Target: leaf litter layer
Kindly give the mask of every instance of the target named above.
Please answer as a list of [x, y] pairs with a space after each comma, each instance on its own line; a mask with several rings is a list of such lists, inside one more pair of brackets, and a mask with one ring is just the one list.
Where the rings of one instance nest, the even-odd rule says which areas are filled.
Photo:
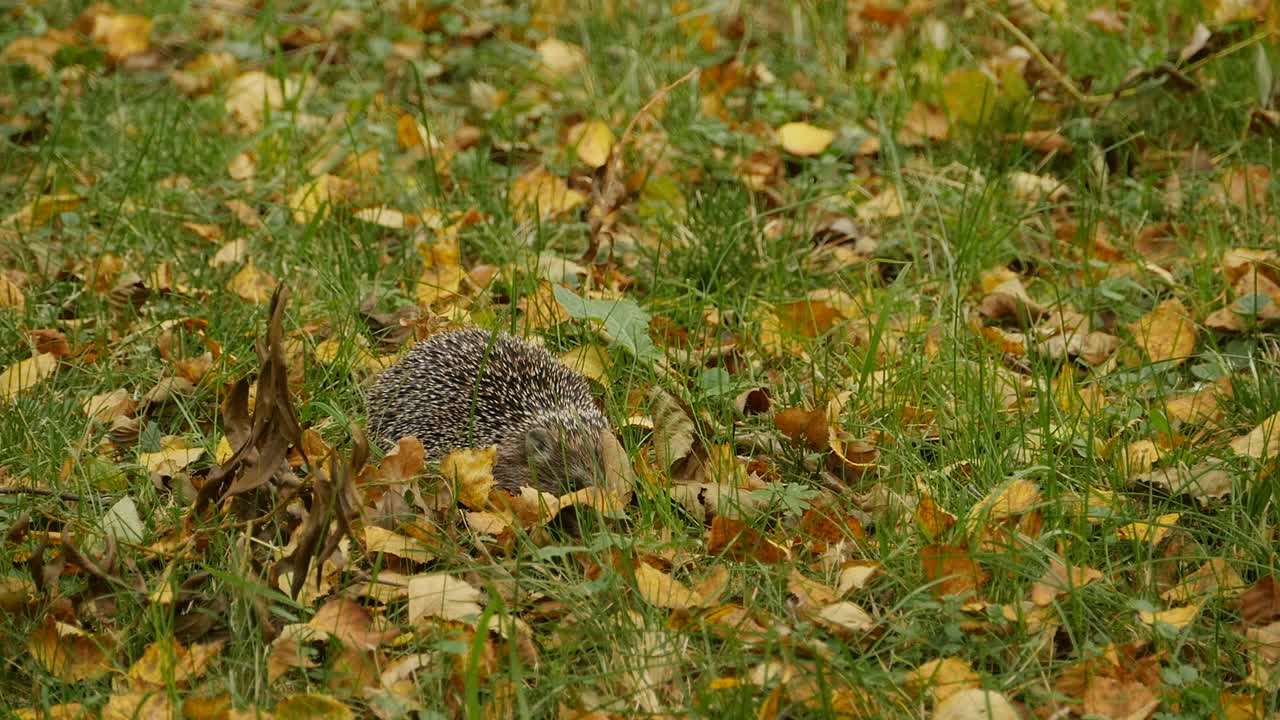
[[[1, 704], [21, 717], [637, 716], [1034, 718], [1275, 717], [1280, 667], [1277, 458], [1280, 454], [1280, 265], [1273, 189], [1277, 7], [1263, 1], [941, 3], [868, 0], [823, 3], [421, 2], [263, 5], [239, 1], [210, 3], [30, 4], [0, 23], [0, 468]], [[601, 485], [565, 495], [495, 488], [492, 448], [463, 449], [436, 461], [412, 438], [374, 449], [363, 438], [363, 388], [416, 339], [470, 324], [531, 336], [588, 377], [618, 433]]]

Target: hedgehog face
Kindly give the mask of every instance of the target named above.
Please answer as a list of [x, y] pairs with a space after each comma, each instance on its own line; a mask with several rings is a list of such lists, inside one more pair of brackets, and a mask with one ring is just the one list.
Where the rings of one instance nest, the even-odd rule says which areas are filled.
[[495, 479], [500, 487], [512, 489], [521, 486], [531, 486], [543, 491], [559, 495], [597, 484], [603, 468], [598, 432], [569, 432], [559, 427], [535, 426], [499, 445], [497, 461], [495, 465]]

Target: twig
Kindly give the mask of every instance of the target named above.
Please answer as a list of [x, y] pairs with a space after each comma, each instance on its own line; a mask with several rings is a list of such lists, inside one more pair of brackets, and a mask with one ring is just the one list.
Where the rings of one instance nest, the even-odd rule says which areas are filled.
[[0, 495], [28, 495], [52, 497], [56, 497], [68, 502], [81, 502], [85, 498], [76, 494], [59, 492], [40, 488], [0, 488]]
[[693, 68], [683, 76], [658, 90], [632, 117], [619, 140], [611, 149], [605, 164], [603, 178], [593, 190], [593, 201], [589, 213], [590, 239], [589, 246], [582, 256], [582, 262], [593, 262], [599, 249], [601, 234], [607, 218], [621, 199], [624, 187], [619, 183], [617, 176], [621, 153], [630, 139], [638, 120], [650, 111], [655, 104], [664, 98], [673, 90], [699, 73], [699, 68]]
[[993, 10], [986, 10], [998, 24], [1015, 37], [1018, 41], [1045, 69], [1053, 78], [1059, 84], [1078, 102], [1089, 105], [1105, 104], [1114, 99], [1114, 95], [1085, 95], [1067, 75], [1053, 64], [1039, 48], [1034, 41], [1000, 12]]

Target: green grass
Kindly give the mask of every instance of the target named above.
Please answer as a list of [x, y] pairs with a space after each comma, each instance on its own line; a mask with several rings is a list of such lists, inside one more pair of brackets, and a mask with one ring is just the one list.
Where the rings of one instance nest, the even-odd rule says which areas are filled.
[[[582, 212], [524, 224], [507, 204], [514, 178], [537, 164], [580, 181], [587, 177], [563, 133], [579, 119], [607, 120], [615, 134], [660, 89], [697, 65], [705, 77], [672, 90], [655, 121], [665, 148], [649, 187], [624, 205], [613, 268], [630, 282], [626, 294], [653, 316], [660, 348], [692, 354], [659, 374], [653, 364], [610, 346], [608, 385], [596, 388], [633, 459], [652, 452], [653, 436], [625, 422], [657, 384], [688, 400], [711, 448], [774, 430], [770, 414], [787, 407], [819, 407], [840, 391], [855, 391], [839, 425], [853, 437], [879, 438], [879, 473], [840, 485], [824, 472], [825, 456], [780, 441], [754, 450], [775, 485], [775, 506], [749, 520], [776, 543], [795, 538], [798, 512], [818, 500], [860, 515], [869, 532], [842, 559], [876, 560], [880, 578], [847, 596], [876, 620], [875, 630], [843, 637], [817, 624], [795, 605], [788, 573], [834, 583], [832, 572], [801, 545], [781, 565], [711, 556], [706, 525], [646, 478], [622, 523], [582, 515], [583, 535], [531, 533], [502, 548], [478, 541], [451, 512], [421, 517], [410, 497], [399, 520], [417, 520], [440, 533], [438, 560], [404, 573], [447, 572], [483, 590], [486, 613], [532, 627], [537, 663], [515, 633], [479, 635], [457, 626], [410, 627], [405, 604], [360, 601], [402, 636], [377, 651], [376, 670], [419, 652], [431, 657], [414, 679], [424, 716], [474, 715], [514, 691], [514, 715], [553, 718], [561, 708], [757, 717], [777, 682], [750, 682], [772, 663], [793, 668], [778, 717], [838, 717], [855, 693], [870, 709], [863, 716], [927, 716], [931, 700], [905, 688], [905, 674], [933, 659], [961, 658], [985, 687], [1036, 711], [1051, 707], [1053, 683], [1109, 646], [1146, 640], [1161, 681], [1156, 718], [1196, 718], [1222, 712], [1222, 693], [1257, 696], [1266, 713], [1280, 712], [1275, 692], [1251, 687], [1238, 603], [1228, 594], [1207, 594], [1199, 618], [1182, 630], [1146, 627], [1136, 614], [1171, 607], [1159, 594], [1210, 559], [1224, 559], [1248, 584], [1277, 572], [1278, 482], [1245, 457], [1231, 459], [1234, 492], [1223, 501], [1203, 504], [1131, 483], [1122, 448], [1165, 432], [1164, 399], [1229, 371], [1235, 384], [1219, 426], [1178, 448], [1164, 462], [1225, 455], [1225, 444], [1280, 410], [1275, 326], [1220, 336], [1202, 326], [1227, 300], [1221, 255], [1231, 247], [1275, 247], [1273, 215], [1199, 202], [1227, 166], [1276, 163], [1273, 134], [1247, 132], [1249, 112], [1257, 105], [1255, 45], [1207, 61], [1193, 76], [1200, 91], [1148, 86], [1103, 108], [1066, 102], [1013, 102], [991, 125], [919, 147], [898, 144], [896, 132], [914, 101], [937, 104], [948, 72], [988, 59], [994, 42], [1013, 43], [985, 13], [934, 12], [950, 39], [942, 49], [919, 39], [924, 17], [884, 57], [847, 35], [844, 2], [750, 3], [743, 35], [706, 51], [663, 3], [569, 3], [553, 35], [585, 49], [582, 74], [548, 86], [534, 70], [543, 17], [524, 5], [446, 3], [445, 23], [424, 36], [379, 3], [318, 4], [232, 14], [220, 34], [200, 34], [212, 6], [142, 1], [121, 9], [153, 18], [154, 69], [112, 68], [99, 49], [67, 47], [54, 59], [58, 70], [82, 63], [83, 79], [44, 77], [21, 64], [0, 66], [0, 219], [42, 194], [77, 193], [84, 203], [45, 224], [0, 236], [0, 268], [23, 286], [25, 308], [0, 310], [0, 367], [31, 354], [28, 330], [64, 331], [74, 353], [0, 415], [0, 483], [77, 494], [79, 502], [31, 494], [0, 495], [0, 528], [29, 517], [31, 531], [73, 532], [91, 545], [109, 507], [126, 495], [137, 503], [146, 532], [142, 543], [122, 544], [110, 583], [76, 567], [0, 617], [0, 708], [82, 703], [96, 709], [129, 686], [124, 675], [152, 642], [226, 640], [211, 668], [161, 690], [174, 700], [225, 693], [236, 706], [269, 709], [301, 692], [333, 694], [364, 715], [368, 680], [342, 680], [341, 642], [312, 644], [318, 667], [266, 678], [270, 629], [307, 621], [324, 599], [289, 599], [265, 577], [297, 515], [254, 526], [252, 536], [231, 517], [191, 518], [182, 478], [153, 482], [136, 460], [173, 434], [208, 452], [187, 470], [202, 479], [224, 430], [219, 408], [233, 382], [258, 371], [254, 342], [266, 327], [266, 311], [227, 289], [240, 263], [211, 267], [218, 246], [183, 228], [182, 222], [222, 227], [225, 241], [247, 238], [251, 259], [294, 291], [285, 330], [300, 343], [299, 418], [342, 453], [364, 415], [362, 348], [378, 346], [358, 308], [366, 296], [385, 311], [413, 304], [421, 265], [412, 230], [385, 230], [354, 218], [353, 209], [381, 205], [411, 212], [483, 212], [485, 220], [461, 232], [464, 267], [502, 268], [490, 289], [468, 296], [469, 322], [522, 332], [520, 302], [538, 292], [537, 253], [578, 259], [590, 239]], [[972, 328], [984, 271], [1007, 264], [1044, 306], [1068, 303], [1125, 341], [1115, 367], [1069, 367], [1077, 387], [1102, 387], [1106, 401], [1095, 413], [1056, 394], [1062, 361], [1032, 353], [1006, 358]], [[1200, 3], [1142, 0], [1129, 5], [1130, 31], [1104, 34], [1084, 20], [1083, 6], [1027, 30], [1039, 47], [1089, 93], [1114, 87], [1189, 40]], [[925, 491], [961, 523], [982, 497], [1013, 476], [1038, 484], [1041, 531], [1016, 543], [992, 547], [952, 531], [939, 544], [965, 545], [990, 575], [977, 609], [937, 596], [919, 552], [930, 544], [909, 511]], [[199, 317], [220, 354], [197, 387], [144, 413], [138, 437], [113, 448], [104, 428], [88, 422], [80, 404], [91, 396], [124, 387], [137, 399], [174, 371], [156, 349], [163, 321]], [[172, 67], [211, 49], [236, 55], [240, 69], [310, 77], [301, 99], [266, 117], [256, 133], [236, 133], [220, 85], [206, 96], [183, 96], [167, 77]], [[814, 211], [852, 215], [867, 189], [897, 188], [905, 203], [903, 216], [867, 223], [860, 230], [876, 241], [869, 264], [831, 270], [814, 266]], [[634, 563], [659, 559], [678, 580], [693, 583], [724, 567], [730, 576], [720, 602], [744, 608], [763, 634], [706, 620], [707, 612], [653, 608], [634, 588]], [[802, 342], [804, 355], [768, 353], [758, 341], [769, 308], [834, 288], [857, 300], [862, 316]], [[116, 641], [111, 673], [84, 683], [58, 678], [27, 652], [29, 638], [51, 616]], [[378, 171], [359, 178], [358, 199], [299, 224], [286, 203], [318, 159], [379, 150]], [[784, 157], [773, 195], [749, 191], [734, 173], [738, 158], [773, 149], [772, 128], [796, 119], [845, 132], [818, 158]], [[1167, 298], [1181, 299], [1201, 329], [1193, 357], [1178, 366], [1146, 364], [1126, 328]], [[1109, 276], [1087, 241], [1100, 225], [1128, 260], [1143, 260], [1133, 244], [1140, 231], [1169, 220], [1183, 228], [1169, 283], [1141, 270]], [[396, 118], [407, 112], [444, 139], [468, 124], [483, 131], [441, 174], [396, 144]], [[1098, 569], [1103, 579], [1059, 596], [1046, 608], [1047, 630], [998, 607], [1018, 607], [1055, 558]], [[84, 5], [62, 1], [6, 10], [0, 44], [71, 24]], [[1164, 203], [1166, 171], [1151, 158], [1196, 147], [1216, 158], [1219, 170], [1189, 179], [1181, 210]], [[707, 67], [737, 57], [747, 73], [767, 67], [726, 97], [728, 121], [701, 110]], [[304, 28], [349, 9], [363, 21], [329, 46], [282, 47], [278, 41], [302, 16]], [[150, 293], [136, 306], [94, 289], [101, 258], [120, 259]], [[1007, 179], [1011, 171], [1051, 174], [1072, 192], [1063, 201], [1018, 201]], [[726, 393], [705, 387], [700, 353], [730, 340], [739, 344]], [[1048, 158], [1001, 138], [1026, 128], [1057, 128], [1076, 149]], [[0, 578], [30, 579], [35, 532], [7, 540], [0, 551]], [[535, 331], [556, 352], [603, 341], [590, 325], [575, 320]], [[1115, 532], [1131, 522], [1182, 514], [1170, 537], [1154, 547]], [[353, 546], [331, 592], [355, 591], [380, 563]], [[1089, 487], [1115, 492], [1114, 503], [1091, 524], [1070, 506]], [[741, 417], [732, 399], [742, 390], [765, 387], [774, 401], [770, 414]], [[203, 543], [174, 560], [143, 549], [197, 528]], [[253, 183], [232, 180], [226, 165], [243, 151], [257, 156]], [[479, 82], [508, 94], [504, 106], [485, 112], [471, 102]], [[260, 211], [263, 228], [244, 227], [223, 202], [242, 200]], [[187, 591], [173, 606], [148, 598], [168, 577]], [[1001, 402], [1002, 372], [1023, 382], [1021, 407]], [[925, 434], [904, 413], [923, 408], [933, 414], [937, 433]], [[393, 44], [426, 40], [421, 56], [397, 59]], [[1033, 89], [1060, 101], [1067, 97], [1045, 74]], [[655, 148], [627, 147], [628, 172]], [[320, 342], [337, 339], [337, 359], [315, 358]], [[861, 138], [878, 134], [881, 150], [857, 156]], [[475, 40], [462, 33], [471, 22], [497, 28]], [[173, 290], [149, 280], [162, 266], [173, 274]], [[207, 347], [188, 332], [182, 354], [194, 356]], [[719, 19], [723, 4], [690, 3]], [[659, 325], [682, 331], [680, 339], [662, 339]], [[14, 117], [32, 118], [34, 129], [17, 131]]]

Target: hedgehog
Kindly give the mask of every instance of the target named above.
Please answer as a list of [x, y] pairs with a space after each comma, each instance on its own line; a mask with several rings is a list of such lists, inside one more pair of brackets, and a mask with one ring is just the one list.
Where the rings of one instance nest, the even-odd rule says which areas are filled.
[[602, 440], [609, 431], [607, 420], [593, 401], [587, 380], [541, 347], [511, 335], [474, 328], [440, 333], [414, 345], [399, 362], [382, 373], [368, 394], [369, 432], [387, 447], [408, 435], [420, 439], [427, 457], [437, 459], [453, 449], [497, 446], [494, 475], [497, 486], [510, 491], [527, 485], [556, 495], [580, 489], [598, 480], [603, 472]]

